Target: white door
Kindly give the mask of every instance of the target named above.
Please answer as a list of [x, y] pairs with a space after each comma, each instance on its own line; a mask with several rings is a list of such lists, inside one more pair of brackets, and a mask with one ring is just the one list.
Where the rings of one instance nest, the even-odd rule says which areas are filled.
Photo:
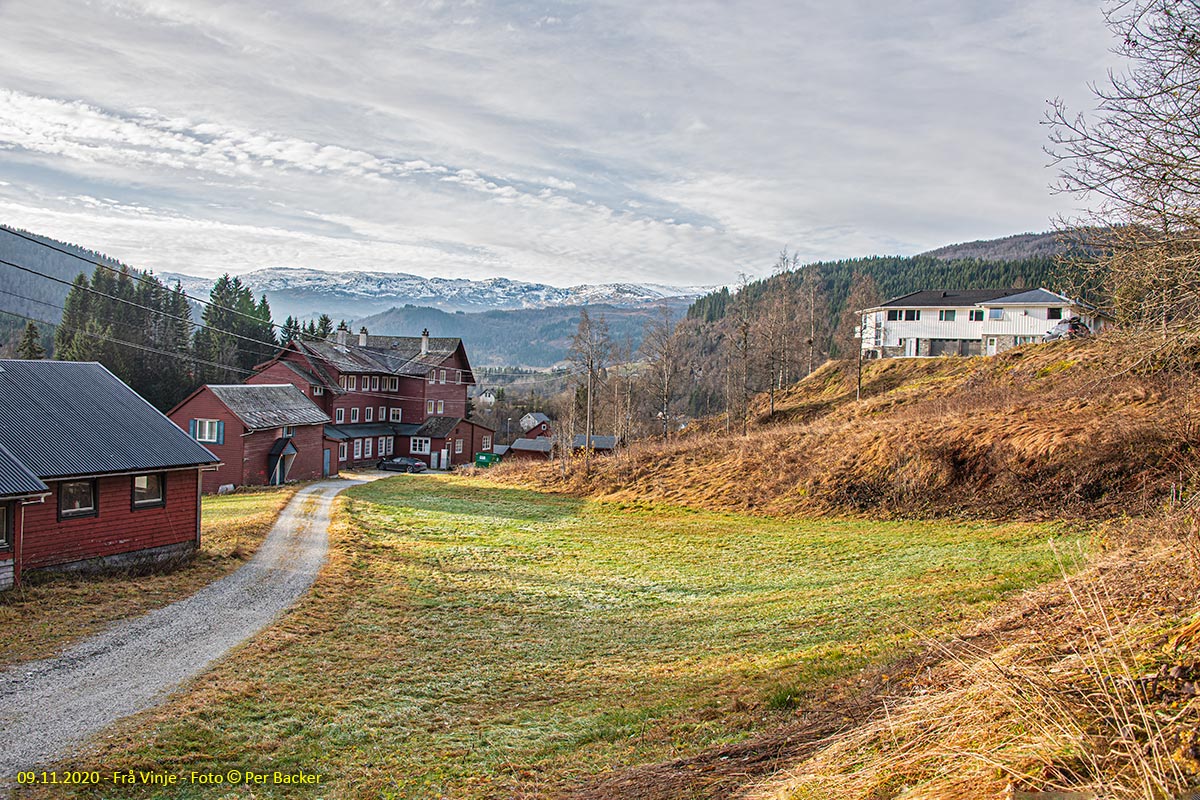
[[915, 357], [917, 354], [917, 338], [905, 338], [905, 357]]
[[435, 470], [439, 468], [439, 461], [440, 451], [432, 451], [430, 454], [430, 468]]
[[995, 355], [997, 351], [997, 337], [987, 337], [986, 344], [986, 355], [991, 356]]

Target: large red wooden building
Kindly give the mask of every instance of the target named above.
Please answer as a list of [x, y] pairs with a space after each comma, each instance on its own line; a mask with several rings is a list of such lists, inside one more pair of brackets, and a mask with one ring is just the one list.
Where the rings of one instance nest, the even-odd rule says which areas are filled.
[[292, 383], [333, 420], [325, 426], [325, 437], [336, 446], [336, 463], [344, 467], [359, 464], [371, 464], [383, 457], [399, 455], [417, 457], [434, 468], [448, 468], [473, 463], [475, 452], [492, 452], [494, 431], [468, 418], [468, 388], [476, 382], [461, 339], [432, 337], [425, 330], [420, 337], [370, 336], [365, 329], [355, 337], [340, 329], [332, 340], [290, 342], [270, 361], [259, 365], [247, 384]]
[[0, 589], [19, 583], [22, 572], [34, 569], [76, 570], [178, 559], [192, 552], [199, 544], [201, 473], [219, 463], [217, 458], [98, 363], [0, 360], [0, 529]]
[[281, 484], [291, 480], [310, 480], [337, 474], [337, 462], [333, 456], [337, 443], [325, 439], [324, 424], [330, 419], [309, 397], [291, 383], [276, 385], [206, 385], [199, 388], [168, 413], [169, 418], [219, 457], [222, 464], [217, 470], [203, 474], [203, 491], [212, 493], [225, 486]]

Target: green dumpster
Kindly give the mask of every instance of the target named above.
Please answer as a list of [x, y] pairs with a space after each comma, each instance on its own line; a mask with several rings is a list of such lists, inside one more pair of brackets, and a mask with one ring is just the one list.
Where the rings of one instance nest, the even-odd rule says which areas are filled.
[[476, 452], [474, 463], [476, 467], [484, 468], [489, 467], [501, 461], [502, 457], [494, 453], [484, 452]]

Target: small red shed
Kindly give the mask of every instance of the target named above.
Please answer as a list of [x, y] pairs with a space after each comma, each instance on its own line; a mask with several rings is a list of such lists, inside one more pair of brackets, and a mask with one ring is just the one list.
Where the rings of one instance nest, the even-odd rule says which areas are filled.
[[78, 570], [168, 561], [184, 557], [197, 547], [200, 535], [200, 477], [202, 469], [217, 465], [218, 459], [98, 363], [0, 360], [0, 499], [0, 589], [19, 583], [23, 571], [35, 569]]
[[292, 384], [255, 384], [251, 385], [206, 385], [199, 388], [169, 412], [168, 416], [198, 442], [206, 444], [224, 462], [220, 468], [204, 475], [203, 492], [212, 493], [225, 486], [281, 484], [288, 481], [316, 479], [337, 474], [337, 458], [324, 434], [324, 425], [330, 418], [300, 390]]

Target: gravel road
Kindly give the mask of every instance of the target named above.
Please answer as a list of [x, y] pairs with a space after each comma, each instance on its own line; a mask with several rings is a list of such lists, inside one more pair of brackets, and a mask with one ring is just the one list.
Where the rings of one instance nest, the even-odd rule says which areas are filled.
[[301, 490], [286, 507], [256, 555], [245, 566], [188, 598], [132, 620], [124, 621], [52, 658], [18, 665], [0, 673], [0, 782], [0, 797], [14, 784], [16, 771], [38, 769], [72, 753], [89, 737], [123, 717], [154, 706], [233, 647], [262, 630], [305, 593], [325, 560], [330, 509], [335, 495], [355, 482], [340, 480], [319, 483]]

